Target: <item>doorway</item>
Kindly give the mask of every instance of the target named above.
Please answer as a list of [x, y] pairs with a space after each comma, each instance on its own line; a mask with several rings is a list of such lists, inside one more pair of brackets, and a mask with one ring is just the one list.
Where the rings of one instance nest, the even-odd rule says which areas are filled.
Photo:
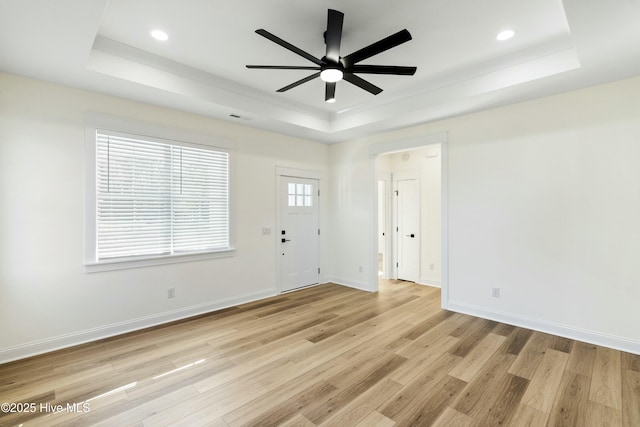
[[391, 252], [393, 251], [391, 225], [392, 216], [391, 195], [393, 190], [391, 173], [377, 173], [377, 249], [377, 276], [381, 279], [391, 279], [393, 272], [392, 263], [394, 259]]
[[[385, 197], [385, 202], [394, 208], [390, 211], [390, 219], [385, 226], [385, 232], [393, 237], [389, 252], [390, 264], [390, 274], [384, 278], [409, 281], [424, 285], [440, 287], [443, 281], [443, 205], [442, 201], [444, 184], [442, 169], [444, 144], [435, 143], [402, 151], [382, 153], [376, 158], [376, 173], [378, 177], [384, 174], [390, 176], [393, 191], [383, 195], [379, 188], [377, 193], [378, 197]], [[381, 216], [379, 211], [376, 215], [378, 222], [375, 226], [378, 230], [378, 252], [382, 245], [380, 227]], [[376, 206], [380, 210], [383, 204], [378, 199]]]

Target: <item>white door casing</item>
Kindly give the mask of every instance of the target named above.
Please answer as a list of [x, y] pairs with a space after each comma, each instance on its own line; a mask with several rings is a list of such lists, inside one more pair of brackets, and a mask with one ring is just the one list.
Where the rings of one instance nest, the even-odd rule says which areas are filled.
[[279, 227], [276, 233], [279, 263], [279, 273], [280, 290], [284, 292], [319, 283], [319, 213], [318, 192], [319, 180], [313, 179], [280, 175], [278, 179], [280, 200], [278, 201], [279, 219]]

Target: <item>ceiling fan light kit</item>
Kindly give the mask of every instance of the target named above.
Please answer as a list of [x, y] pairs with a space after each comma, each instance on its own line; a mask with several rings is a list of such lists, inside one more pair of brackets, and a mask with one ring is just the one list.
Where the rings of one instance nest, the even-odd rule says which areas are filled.
[[315, 73], [277, 90], [277, 92], [284, 92], [319, 77], [325, 82], [325, 101], [329, 103], [335, 102], [336, 82], [344, 80], [374, 95], [379, 94], [383, 90], [355, 74], [357, 73], [364, 74], [415, 75], [417, 67], [376, 65], [359, 65], [358, 63], [369, 58], [406, 42], [412, 39], [410, 33], [405, 29], [363, 48], [344, 57], [340, 56], [340, 48], [344, 14], [336, 10], [328, 9], [327, 29], [324, 35], [326, 47], [326, 53], [324, 57], [318, 58], [310, 54], [263, 29], [257, 29], [256, 33], [291, 51], [315, 64], [314, 66], [246, 65], [251, 69], [304, 70], [313, 70]]
[[338, 68], [326, 68], [321, 71], [320, 76], [321, 79], [326, 82], [337, 82], [343, 79], [343, 75], [344, 75], [343, 71]]

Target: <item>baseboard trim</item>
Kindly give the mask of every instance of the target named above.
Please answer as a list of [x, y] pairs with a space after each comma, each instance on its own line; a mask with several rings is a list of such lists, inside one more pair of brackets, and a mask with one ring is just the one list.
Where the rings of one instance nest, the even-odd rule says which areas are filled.
[[416, 284], [427, 286], [439, 288], [441, 288], [441, 284], [439, 281], [421, 280]]
[[331, 278], [328, 282], [348, 287], [368, 292], [375, 292], [375, 290], [372, 290], [368, 284], [364, 282], [358, 282], [345, 279], [335, 278]]
[[621, 337], [600, 333], [573, 327], [553, 322], [544, 321], [537, 319], [505, 312], [490, 310], [485, 308], [449, 300], [446, 309], [452, 311], [496, 321], [568, 338], [615, 349], [640, 355], [640, 342]]
[[315, 283], [310, 285], [306, 285], [301, 287], [283, 291], [280, 292], [280, 295], [288, 294], [289, 293], [296, 292], [302, 290], [308, 289], [325, 284], [327, 283], [325, 282], [318, 282], [320, 283]]
[[268, 290], [196, 305], [130, 320], [45, 339], [34, 341], [19, 345], [0, 349], [0, 364], [30, 357], [102, 339], [151, 327], [195, 316], [278, 295], [278, 290]]

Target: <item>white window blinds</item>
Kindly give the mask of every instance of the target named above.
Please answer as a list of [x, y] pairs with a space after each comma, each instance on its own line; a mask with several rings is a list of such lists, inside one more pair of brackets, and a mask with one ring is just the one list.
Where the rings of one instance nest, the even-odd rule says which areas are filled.
[[101, 260], [130, 257], [173, 255], [229, 249], [229, 156], [227, 152], [178, 144], [164, 143], [135, 136], [98, 130], [96, 153], [96, 260]]

